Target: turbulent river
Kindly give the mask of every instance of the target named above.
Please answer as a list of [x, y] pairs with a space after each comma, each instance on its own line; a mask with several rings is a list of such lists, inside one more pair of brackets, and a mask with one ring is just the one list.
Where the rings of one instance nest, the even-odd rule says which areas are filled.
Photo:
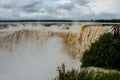
[[58, 75], [57, 68], [59, 66], [63, 63], [65, 63], [67, 69], [76, 68], [74, 69], [79, 69], [81, 64], [80, 61], [83, 55], [83, 52], [90, 47], [91, 43], [95, 42], [100, 36], [101, 35], [105, 33], [110, 31], [111, 26], [91, 25], [81, 25], [76, 23], [72, 24], [61, 24], [63, 23], [57, 24], [49, 24], [29, 23], [16, 23], [12, 24], [12, 23], [7, 24], [3, 23], [4, 24], [0, 24], [0, 80], [51, 80], [55, 78]]

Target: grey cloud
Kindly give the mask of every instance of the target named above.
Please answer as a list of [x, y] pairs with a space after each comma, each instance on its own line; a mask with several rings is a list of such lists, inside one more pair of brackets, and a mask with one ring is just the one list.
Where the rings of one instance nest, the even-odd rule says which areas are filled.
[[74, 4], [72, 3], [68, 3], [63, 5], [58, 5], [58, 9], [61, 8], [59, 9], [63, 8], [62, 9], [70, 10], [74, 8]]
[[89, 2], [88, 0], [71, 0], [72, 2], [80, 5], [84, 5], [83, 6]]
[[0, 0], [0, 13], [4, 13], [0, 15], [0, 19], [99, 19], [106, 18], [104, 19], [120, 18], [120, 12], [119, 5], [120, 1], [118, 0], [86, 0], [60, 0], [57, 2], [52, 2], [54, 3], [47, 1], [49, 0], [19, 0], [21, 1], [13, 0], [4, 0], [6, 1]]
[[34, 2], [34, 3], [26, 5], [22, 7], [26, 12], [37, 12], [38, 11], [40, 6], [39, 5], [37, 2]]

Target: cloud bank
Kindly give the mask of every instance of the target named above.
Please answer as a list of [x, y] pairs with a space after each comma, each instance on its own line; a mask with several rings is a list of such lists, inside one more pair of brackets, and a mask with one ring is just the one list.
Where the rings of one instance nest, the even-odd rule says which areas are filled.
[[111, 19], [116, 18], [120, 19], [120, 8], [119, 10], [120, 4], [119, 6], [120, 0], [18, 0], [0, 0], [0, 20], [13, 19], [81, 19], [79, 20], [88, 19]]

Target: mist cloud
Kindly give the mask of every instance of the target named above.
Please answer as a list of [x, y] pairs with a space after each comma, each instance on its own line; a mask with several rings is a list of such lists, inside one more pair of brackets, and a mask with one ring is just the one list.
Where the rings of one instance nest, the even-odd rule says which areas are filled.
[[[5, 49], [0, 49], [0, 80], [51, 80], [55, 78], [58, 74], [57, 69], [57, 67], [64, 63], [65, 63], [67, 69], [76, 68], [74, 69], [79, 69], [81, 63], [80, 63], [78, 59], [74, 59], [69, 56], [67, 52], [63, 50], [64, 44], [62, 43], [62, 39], [57, 37], [52, 37], [54, 38], [49, 38], [47, 42], [44, 43], [44, 46], [43, 44], [41, 48], [39, 44], [39, 47], [32, 42], [32, 43], [28, 41], [25, 45], [19, 44], [17, 48], [12, 52], [8, 51]], [[14, 44], [13, 46], [15, 46]], [[51, 47], [52, 46], [54, 47]]]

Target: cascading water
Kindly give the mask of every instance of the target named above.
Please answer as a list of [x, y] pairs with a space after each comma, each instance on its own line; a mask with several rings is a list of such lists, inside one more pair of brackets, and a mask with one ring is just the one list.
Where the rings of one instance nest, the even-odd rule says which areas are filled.
[[109, 28], [110, 27], [94, 26], [82, 26], [81, 28], [79, 24], [73, 25], [69, 24], [43, 25], [36, 23], [38, 24], [24, 24], [20, 23], [18, 24], [14, 24], [0, 25], [0, 72], [0, 80], [50, 80], [54, 78], [57, 74], [57, 70], [56, 72], [57, 67], [63, 63], [66, 65], [67, 69], [69, 69], [72, 67], [77, 69], [80, 67], [80, 63], [79, 60], [82, 56], [84, 51], [87, 49], [88, 49], [92, 42], [93, 42], [99, 38], [99, 36], [106, 32], [108, 32]]

